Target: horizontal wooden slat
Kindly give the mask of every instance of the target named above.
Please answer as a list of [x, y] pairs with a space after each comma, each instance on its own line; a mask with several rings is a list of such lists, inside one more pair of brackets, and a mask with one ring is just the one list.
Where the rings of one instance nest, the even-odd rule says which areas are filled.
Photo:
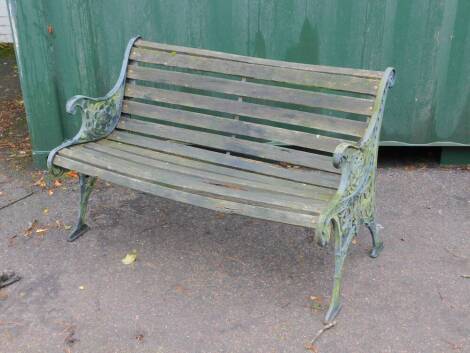
[[118, 157], [84, 148], [81, 145], [70, 148], [65, 148], [59, 152], [61, 156], [84, 162], [111, 171], [121, 173], [141, 179], [180, 190], [195, 193], [201, 192], [223, 198], [237, 199], [241, 202], [248, 203], [262, 204], [268, 206], [274, 206], [297, 211], [304, 213], [311, 213], [318, 214], [326, 205], [326, 201], [315, 200], [292, 195], [277, 193], [270, 191], [257, 189], [253, 187], [221, 182], [215, 180], [179, 173], [172, 170], [163, 169], [128, 160], [122, 157]]
[[214, 58], [202, 57], [184, 54], [170, 53], [166, 51], [159, 51], [140, 48], [134, 48], [131, 52], [130, 57], [132, 60], [171, 67], [181, 68], [239, 76], [247, 78], [285, 83], [294, 84], [311, 87], [328, 88], [328, 89], [375, 95], [378, 88], [379, 79], [373, 79], [342, 75], [280, 67], [262, 65]]
[[191, 130], [141, 121], [134, 119], [122, 118], [118, 125], [119, 129], [126, 130], [148, 135], [156, 136], [161, 138], [179, 141], [224, 150], [276, 161], [284, 162], [307, 167], [339, 173], [337, 169], [333, 167], [330, 157], [295, 150], [272, 145], [233, 138], [198, 131], [197, 133]]
[[365, 122], [344, 119], [318, 114], [304, 112], [252, 103], [235, 100], [231, 100], [201, 95], [166, 90], [131, 84], [127, 84], [125, 92], [126, 96], [134, 98], [153, 100], [170, 104], [174, 104], [191, 108], [197, 108], [232, 114], [239, 116], [244, 116], [264, 120], [309, 128], [337, 133], [357, 137], [362, 137], [367, 125]]
[[177, 86], [238, 96], [291, 104], [314, 108], [321, 108], [350, 113], [366, 115], [371, 115], [374, 101], [370, 99], [358, 98], [336, 95], [268, 85], [213, 77], [145, 67], [140, 67], [136, 65], [129, 65], [127, 75], [128, 78], [137, 80], [162, 83]]
[[164, 141], [153, 138], [137, 135], [123, 131], [115, 130], [106, 140], [121, 142], [127, 144], [142, 147], [146, 149], [160, 151], [215, 164], [252, 172], [262, 175], [273, 176], [282, 180], [288, 180], [326, 187], [336, 190], [339, 184], [339, 175], [318, 170], [298, 168], [289, 168], [255, 160], [240, 157], [198, 148], [170, 141]]
[[240, 203], [187, 192], [174, 189], [143, 180], [136, 177], [131, 177], [124, 174], [110, 171], [102, 168], [98, 168], [89, 164], [57, 155], [54, 160], [54, 164], [68, 169], [75, 170], [88, 175], [95, 176], [113, 183], [145, 192], [169, 199], [210, 209], [221, 212], [239, 214], [272, 221], [296, 225], [311, 228], [315, 228], [318, 218], [318, 216], [293, 212], [254, 205]]
[[162, 50], [172, 53], [179, 53], [211, 58], [217, 58], [227, 60], [250, 63], [269, 66], [290, 68], [308, 71], [329, 73], [379, 79], [383, 76], [383, 72], [370, 70], [356, 69], [306, 64], [282, 61], [261, 58], [251, 57], [234, 54], [195, 48], [190, 48], [166, 44], [147, 41], [141, 39], [135, 42], [135, 46], [138, 47]]
[[331, 189], [277, 178], [244, 171], [182, 157], [171, 154], [159, 152], [109, 140], [102, 140], [96, 143], [89, 143], [84, 145], [84, 148], [88, 148], [116, 156], [136, 161], [140, 163], [179, 172], [184, 174], [197, 175], [207, 179], [220, 180], [218, 181], [254, 187], [265, 190], [322, 200], [330, 200], [336, 191]]
[[262, 139], [275, 142], [282, 144], [302, 147], [332, 153], [339, 144], [347, 141], [342, 139], [289, 130], [265, 125], [258, 124], [193, 112], [168, 108], [165, 107], [124, 100], [122, 109], [123, 113], [169, 122], [207, 129], [216, 132], [221, 132]]

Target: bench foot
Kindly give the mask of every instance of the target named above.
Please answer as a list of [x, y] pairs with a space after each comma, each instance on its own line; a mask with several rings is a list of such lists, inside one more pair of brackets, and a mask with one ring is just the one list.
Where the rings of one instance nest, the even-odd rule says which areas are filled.
[[74, 229], [68, 237], [66, 241], [72, 242], [84, 234], [89, 228], [89, 227], [86, 223], [88, 204], [89, 198], [94, 187], [96, 181], [96, 177], [91, 177], [87, 175], [83, 174], [79, 174], [80, 192], [80, 200], [79, 215], [78, 219], [77, 224]]
[[333, 288], [328, 311], [327, 312], [324, 319], [324, 323], [327, 324], [334, 320], [340, 311], [342, 306], [341, 301], [341, 288], [343, 267], [347, 254], [348, 248], [355, 233], [355, 228], [348, 229], [347, 234], [341, 234], [339, 225], [334, 221], [332, 224], [334, 230], [335, 244], [335, 268]]
[[67, 238], [68, 243], [69, 242], [72, 242], [81, 236], [87, 231], [89, 230], [89, 226], [86, 224], [77, 224], [77, 225], [73, 231], [71, 232]]
[[337, 255], [335, 257], [335, 269], [334, 282], [332, 294], [330, 301], [329, 308], [326, 314], [324, 319], [324, 323], [327, 324], [334, 320], [340, 311], [342, 306], [341, 301], [341, 290], [342, 272], [345, 256]]
[[336, 304], [338, 305], [330, 306], [328, 311], [324, 318], [323, 322], [325, 325], [330, 323], [334, 320], [341, 310], [342, 306], [342, 304], [340, 303]]
[[371, 221], [366, 223], [366, 226], [369, 230], [371, 234], [372, 240], [372, 249], [370, 253], [370, 257], [374, 258], [378, 257], [378, 256], [383, 249], [384, 247], [383, 242], [380, 236], [379, 235], [377, 225], [375, 221]]

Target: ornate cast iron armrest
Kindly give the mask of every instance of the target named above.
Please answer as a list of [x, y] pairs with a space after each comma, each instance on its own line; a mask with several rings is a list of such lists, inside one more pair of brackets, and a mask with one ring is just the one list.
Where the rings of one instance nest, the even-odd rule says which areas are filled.
[[130, 40], [127, 46], [120, 74], [115, 86], [110, 90], [106, 96], [98, 98], [93, 98], [80, 95], [75, 96], [68, 100], [66, 107], [66, 111], [71, 114], [75, 114], [79, 110], [81, 110], [82, 121], [80, 129], [76, 135], [71, 139], [65, 141], [60, 145], [53, 149], [48, 155], [47, 166], [50, 172], [54, 175], [59, 175], [63, 172], [62, 168], [53, 165], [53, 160], [56, 154], [62, 149], [74, 145], [98, 140], [107, 136], [114, 130], [118, 123], [121, 114], [122, 100], [124, 92], [126, 73], [129, 55], [134, 43], [140, 37], [135, 37]]
[[341, 176], [340, 185], [337, 192], [324, 212], [320, 215], [317, 242], [324, 247], [330, 240], [332, 229], [341, 234], [342, 251], [346, 251], [349, 244], [357, 230], [357, 226], [364, 223], [368, 225], [373, 224], [375, 211], [375, 182], [378, 148], [383, 112], [388, 89], [393, 86], [395, 78], [395, 72], [394, 68], [388, 68], [385, 72], [380, 84], [373, 112], [363, 138], [356, 144], [343, 143], [337, 146], [333, 156], [333, 164], [336, 168], [341, 169]]
[[342, 270], [349, 246], [353, 238], [357, 233], [358, 226], [364, 224], [368, 227], [372, 235], [373, 248], [370, 255], [375, 258], [383, 248], [383, 244], [378, 235], [375, 220], [375, 184], [378, 148], [380, 131], [387, 90], [394, 84], [395, 71], [389, 67], [385, 72], [379, 87], [373, 112], [363, 138], [356, 144], [343, 143], [337, 146], [333, 158], [334, 167], [341, 169], [341, 176], [339, 188], [327, 207], [320, 216], [316, 235], [317, 241], [321, 246], [325, 246], [334, 234], [335, 254], [335, 270], [333, 290], [328, 311], [325, 317], [325, 322], [329, 322], [335, 318], [341, 308], [340, 292], [341, 286]]

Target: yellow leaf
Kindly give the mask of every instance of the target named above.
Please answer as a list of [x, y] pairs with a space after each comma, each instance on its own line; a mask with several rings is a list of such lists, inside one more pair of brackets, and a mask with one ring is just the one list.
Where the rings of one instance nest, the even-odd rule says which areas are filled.
[[126, 265], [132, 264], [132, 263], [136, 261], [137, 257], [137, 252], [138, 251], [134, 250], [133, 251], [129, 253], [122, 259], [122, 263]]
[[64, 225], [64, 229], [67, 230], [71, 229], [73, 227], [69, 225]]
[[42, 233], [44, 233], [48, 231], [48, 229], [42, 228], [37, 228], [35, 232], [39, 234]]
[[45, 208], [43, 211], [44, 214], [48, 214], [48, 210], [49, 212], [48, 208]]

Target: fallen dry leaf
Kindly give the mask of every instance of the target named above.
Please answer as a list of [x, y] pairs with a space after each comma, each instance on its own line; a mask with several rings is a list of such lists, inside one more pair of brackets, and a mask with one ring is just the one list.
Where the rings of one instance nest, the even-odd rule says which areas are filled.
[[55, 179], [54, 181], [54, 185], [55, 187], [59, 187], [62, 186], [62, 182], [58, 179]]
[[49, 211], [48, 208], [44, 208], [46, 209], [43, 209], [43, 213], [46, 214], [48, 214]]
[[323, 301], [322, 297], [316, 296], [310, 296], [311, 303], [312, 309], [317, 310], [322, 310], [323, 302]]
[[38, 222], [35, 218], [33, 221], [29, 223], [28, 228], [25, 230], [23, 235], [29, 237], [32, 235], [33, 230], [36, 226]]
[[44, 176], [40, 176], [42, 177], [33, 184], [35, 186], [41, 187], [39, 188], [44, 188], [46, 187], [46, 183], [44, 179]]
[[178, 294], [187, 294], [188, 290], [187, 288], [181, 285], [176, 285], [175, 290]]
[[138, 251], [134, 250], [133, 251], [129, 253], [121, 260], [123, 264], [127, 265], [131, 264], [135, 262], [137, 258], [137, 252]]
[[54, 191], [51, 189], [48, 190], [48, 195], [51, 196], [53, 195]]
[[67, 175], [65, 176], [72, 178], [78, 178], [78, 173], [75, 171], [70, 171], [64, 174]]
[[8, 298], [8, 294], [3, 290], [0, 289], [0, 301], [3, 301], [7, 299]]
[[312, 344], [307, 344], [306, 346], [305, 344], [305, 349], [309, 351], [314, 353], [318, 353], [318, 347], [317, 349], [316, 345]]
[[48, 229], [44, 228], [39, 228], [34, 231], [38, 234], [42, 234], [48, 231]]

